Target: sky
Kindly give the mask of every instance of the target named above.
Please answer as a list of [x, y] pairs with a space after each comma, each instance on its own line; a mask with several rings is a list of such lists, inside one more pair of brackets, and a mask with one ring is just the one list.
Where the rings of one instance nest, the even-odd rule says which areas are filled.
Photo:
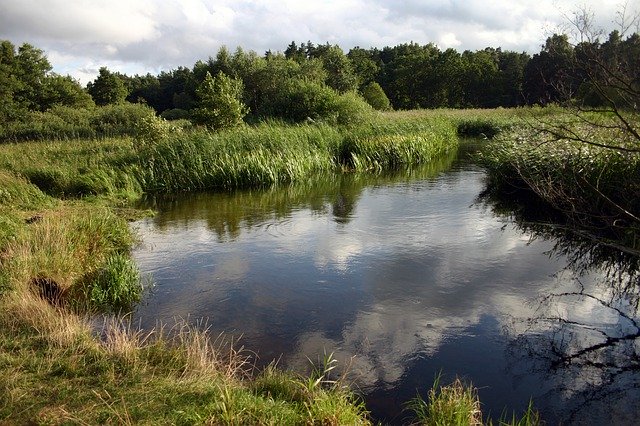
[[[266, 0], [262, 1], [242, 0], [0, 0], [0, 39], [9, 40], [17, 46], [26, 42], [44, 50], [56, 73], [72, 75], [83, 84], [94, 79], [101, 66], [129, 74], [155, 74], [182, 66], [192, 67], [197, 60], [205, 60], [216, 53], [223, 44], [233, 51], [237, 46], [263, 54], [266, 50], [283, 51], [291, 41], [338, 44], [346, 51], [356, 46], [365, 48], [391, 46], [412, 41], [421, 44], [434, 43], [442, 49], [474, 50], [492, 47], [537, 53], [547, 37], [558, 30], [579, 7], [593, 11], [597, 24], [608, 32], [614, 28], [615, 14], [623, 0], [405, 0]], [[627, 0], [628, 9], [640, 9], [640, 0]]]

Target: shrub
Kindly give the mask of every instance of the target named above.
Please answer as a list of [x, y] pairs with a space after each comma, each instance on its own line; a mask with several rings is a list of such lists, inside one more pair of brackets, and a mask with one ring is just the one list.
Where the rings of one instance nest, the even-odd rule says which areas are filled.
[[294, 79], [289, 81], [282, 90], [272, 101], [267, 103], [264, 115], [273, 116], [298, 123], [311, 120], [320, 121], [336, 124], [353, 124], [368, 119], [373, 111], [368, 104], [357, 94], [350, 92], [340, 95], [328, 86], [320, 83]]
[[124, 104], [109, 105], [95, 109], [90, 120], [91, 126], [95, 129], [97, 133], [103, 136], [132, 135], [136, 135], [139, 125], [142, 121], [151, 117], [155, 117], [154, 109], [142, 104], [122, 103]]
[[375, 109], [381, 111], [387, 111], [392, 109], [391, 104], [387, 96], [381, 86], [376, 82], [371, 82], [364, 87], [361, 92], [363, 97], [365, 101]]
[[171, 109], [163, 111], [160, 115], [163, 119], [168, 120], [174, 120], [189, 119], [191, 116], [190, 112], [184, 109], [174, 108], [175, 109]]
[[154, 115], [150, 115], [143, 118], [135, 124], [135, 139], [140, 145], [144, 145], [158, 142], [168, 136], [171, 130], [171, 127], [165, 119]]
[[245, 115], [248, 113], [248, 109], [241, 101], [243, 89], [243, 84], [241, 80], [231, 78], [220, 72], [213, 79], [208, 71], [205, 79], [196, 91], [199, 99], [198, 108], [194, 109], [193, 118], [195, 123], [204, 125], [212, 129], [222, 129], [235, 127], [241, 124]]
[[335, 115], [334, 107], [338, 94], [330, 88], [320, 83], [294, 79], [287, 82], [281, 91], [270, 101], [266, 101], [264, 115], [272, 116], [295, 122], [302, 122], [308, 119], [315, 120], [325, 120]]
[[360, 96], [354, 92], [347, 92], [347, 93], [340, 95], [335, 101], [336, 120], [338, 124], [345, 125], [354, 125], [369, 120], [372, 116], [373, 110], [369, 104]]

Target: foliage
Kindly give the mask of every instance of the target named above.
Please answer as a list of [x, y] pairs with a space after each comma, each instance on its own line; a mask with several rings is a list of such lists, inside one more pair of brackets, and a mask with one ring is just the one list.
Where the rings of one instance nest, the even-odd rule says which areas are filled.
[[63, 106], [55, 106], [44, 112], [33, 111], [24, 113], [20, 120], [15, 120], [0, 128], [0, 142], [14, 142], [30, 140], [59, 140], [96, 138], [126, 135], [134, 136], [138, 134], [140, 125], [143, 121], [155, 118], [155, 112], [150, 108], [141, 104], [124, 103], [117, 105], [110, 105], [86, 109], [80, 109]]
[[[429, 392], [427, 402], [419, 394], [407, 404], [407, 408], [413, 412], [419, 425], [445, 426], [446, 425], [467, 426], [484, 425], [483, 421], [480, 402], [477, 389], [472, 384], [466, 385], [457, 377], [450, 385], [440, 386], [440, 376], [437, 376]], [[514, 413], [510, 420], [505, 416], [499, 419], [499, 425], [504, 426], [510, 425], [519, 426], [534, 426], [542, 424], [539, 414], [530, 403], [527, 409], [519, 419]], [[486, 425], [493, 425], [492, 419], [487, 419]]]
[[241, 100], [242, 97], [243, 85], [241, 80], [234, 79], [229, 77], [220, 71], [214, 79], [208, 71], [206, 77], [196, 92], [199, 100], [198, 107], [194, 110], [193, 115], [194, 122], [216, 130], [235, 127], [241, 124], [244, 116], [248, 113], [248, 110]]
[[477, 390], [472, 386], [466, 386], [457, 378], [451, 385], [440, 387], [439, 384], [440, 377], [437, 377], [432, 388], [429, 391], [428, 402], [424, 401], [419, 395], [408, 404], [408, 408], [414, 412], [420, 424], [427, 425], [439, 425], [472, 426], [482, 425], [482, 414], [480, 408], [480, 402], [477, 395]]
[[137, 266], [130, 257], [119, 253], [117, 253], [108, 257], [101, 268], [100, 268], [89, 278], [89, 282], [85, 285], [87, 294], [86, 298], [88, 304], [91, 308], [106, 312], [111, 310], [128, 312], [131, 308], [132, 304], [139, 301], [141, 296], [142, 290], [141, 282]]
[[[637, 151], [626, 149], [635, 146], [635, 140], [627, 135], [614, 131], [614, 119], [592, 114], [589, 120], [600, 123], [596, 126], [586, 124], [580, 119], [569, 121], [561, 115], [549, 121], [550, 131], [540, 131], [537, 127], [525, 127], [514, 129], [500, 136], [492, 149], [485, 152], [480, 159], [488, 169], [493, 185], [499, 188], [516, 188], [532, 191], [548, 204], [564, 214], [576, 227], [604, 244], [611, 244], [622, 250], [637, 253], [640, 249], [640, 203], [640, 187], [635, 177], [640, 173], [640, 156]], [[591, 144], [572, 139], [577, 133], [589, 132]], [[567, 133], [560, 139], [556, 131], [562, 127]]]
[[163, 119], [168, 120], [174, 120], [189, 119], [191, 115], [189, 111], [183, 109], [173, 108], [175, 109], [171, 109], [163, 111], [160, 115]]
[[100, 106], [123, 103], [128, 93], [122, 78], [111, 72], [105, 67], [101, 67], [98, 75], [95, 80], [87, 85], [87, 89], [96, 104]]
[[488, 119], [477, 118], [473, 119], [464, 119], [459, 122], [457, 126], [457, 134], [464, 137], [481, 137], [487, 139], [491, 139], [503, 130], [501, 123], [499, 123], [494, 120]]
[[348, 92], [340, 95], [335, 101], [335, 122], [340, 125], [349, 126], [354, 126], [363, 125], [375, 118], [374, 112], [370, 105], [358, 94], [354, 92]]
[[43, 96], [38, 107], [42, 110], [48, 110], [57, 106], [61, 106], [78, 109], [88, 109], [93, 107], [94, 103], [90, 94], [83, 90], [78, 82], [69, 76], [62, 76], [54, 74], [44, 79]]
[[366, 102], [370, 105], [375, 109], [381, 111], [386, 111], [391, 109], [391, 105], [389, 100], [381, 86], [376, 82], [369, 82], [362, 90], [362, 95]]

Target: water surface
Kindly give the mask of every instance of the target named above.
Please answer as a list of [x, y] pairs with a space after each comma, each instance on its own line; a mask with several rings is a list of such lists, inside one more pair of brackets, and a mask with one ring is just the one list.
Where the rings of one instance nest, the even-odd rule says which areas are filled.
[[[344, 365], [350, 365], [349, 376], [365, 399], [375, 419], [400, 424], [408, 417], [402, 405], [419, 392], [424, 395], [438, 373], [446, 383], [457, 375], [478, 385], [484, 412], [498, 418], [505, 408], [518, 411], [526, 407], [531, 397], [548, 422], [603, 424], [633, 422], [639, 415], [637, 318], [634, 285], [628, 286], [628, 276], [618, 276], [618, 288], [611, 286], [611, 262], [608, 269], [596, 261], [578, 263], [573, 255], [581, 249], [571, 244], [559, 245], [563, 237], [532, 225], [495, 202], [479, 198], [485, 187], [485, 173], [464, 156], [476, 146], [463, 144], [460, 155], [452, 154], [428, 166], [381, 175], [341, 175], [317, 177], [301, 185], [258, 190], [172, 196], [148, 200], [148, 206], [158, 210], [157, 216], [136, 223], [144, 243], [133, 253], [143, 272], [151, 274], [154, 286], [135, 311], [135, 319], [150, 328], [159, 320], [171, 322], [175, 318], [206, 319], [213, 332], [242, 337], [243, 346], [259, 355], [259, 366], [278, 358], [280, 366], [303, 372], [323, 353], [332, 353]], [[588, 249], [577, 257], [583, 260], [592, 252]]]

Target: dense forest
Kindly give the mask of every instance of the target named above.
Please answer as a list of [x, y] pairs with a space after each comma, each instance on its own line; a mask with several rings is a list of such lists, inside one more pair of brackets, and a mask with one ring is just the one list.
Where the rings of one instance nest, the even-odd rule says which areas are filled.
[[239, 48], [233, 52], [224, 47], [206, 61], [198, 61], [191, 68], [181, 67], [155, 75], [130, 76], [101, 68], [97, 77], [84, 88], [73, 78], [52, 73], [52, 67], [43, 51], [27, 43], [17, 48], [9, 41], [0, 41], [0, 124], [34, 119], [28, 112], [42, 112], [61, 107], [84, 108], [129, 102], [146, 104], [166, 119], [195, 118], [205, 95], [202, 86], [206, 83], [211, 90], [225, 91], [228, 96], [238, 95], [240, 116], [249, 119], [276, 117], [291, 121], [324, 117], [337, 96], [357, 94], [377, 110], [428, 108], [491, 108], [553, 103], [569, 100], [595, 106], [605, 101], [602, 93], [594, 89], [585, 74], [598, 68], [619, 70], [633, 81], [640, 81], [640, 36], [636, 33], [624, 38], [614, 30], [603, 43], [597, 39], [572, 45], [568, 36], [555, 34], [547, 39], [540, 52], [532, 55], [494, 48], [472, 51], [441, 50], [436, 45], [411, 43], [378, 49], [354, 47], [346, 53], [337, 45], [292, 42], [283, 52], [266, 52], [263, 56]]

